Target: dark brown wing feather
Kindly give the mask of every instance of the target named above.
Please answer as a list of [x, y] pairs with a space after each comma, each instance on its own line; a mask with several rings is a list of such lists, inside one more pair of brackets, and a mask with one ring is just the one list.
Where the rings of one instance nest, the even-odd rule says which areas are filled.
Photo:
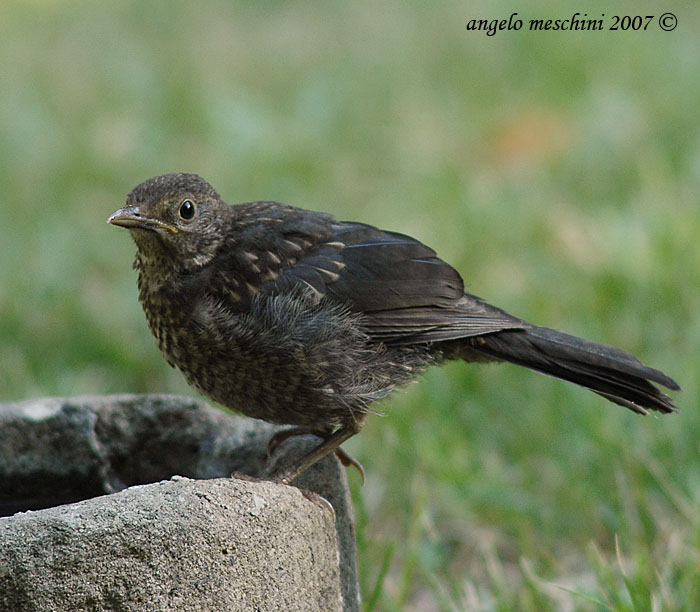
[[383, 231], [369, 225], [345, 222], [331, 225], [334, 231], [332, 240], [317, 245], [311, 252], [284, 269], [275, 283], [276, 290], [285, 290], [299, 283], [348, 306], [354, 311], [364, 313], [368, 333], [379, 340], [396, 344], [408, 344], [449, 340], [495, 332], [507, 329], [521, 329], [525, 323], [465, 292], [462, 278], [455, 269], [437, 257], [435, 251], [411, 237], [398, 233]]

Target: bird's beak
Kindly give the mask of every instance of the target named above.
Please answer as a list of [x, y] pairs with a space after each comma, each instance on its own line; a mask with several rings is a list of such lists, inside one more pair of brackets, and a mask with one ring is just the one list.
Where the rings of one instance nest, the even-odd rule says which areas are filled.
[[142, 229], [154, 231], [162, 230], [166, 230], [174, 234], [178, 233], [178, 228], [158, 220], [146, 217], [141, 214], [138, 206], [128, 206], [120, 209], [114, 212], [108, 219], [108, 223], [130, 229]]

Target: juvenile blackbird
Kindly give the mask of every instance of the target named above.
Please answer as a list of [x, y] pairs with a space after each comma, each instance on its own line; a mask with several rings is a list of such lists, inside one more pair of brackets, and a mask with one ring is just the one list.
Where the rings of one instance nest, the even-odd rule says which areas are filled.
[[152, 332], [169, 365], [178, 367], [190, 384], [215, 401], [251, 417], [294, 426], [290, 433], [314, 432], [324, 441], [292, 467], [274, 476], [285, 484], [326, 454], [334, 451], [347, 460], [339, 445], [361, 430], [372, 403], [388, 395], [393, 389], [416, 378], [429, 365], [451, 359], [509, 362], [586, 387], [611, 401], [641, 414], [675, 411], [671, 399], [652, 383], [679, 391], [676, 381], [619, 349], [527, 323], [465, 291], [461, 276], [429, 247], [406, 235], [382, 230], [362, 223], [336, 221], [331, 215], [268, 201], [228, 206], [205, 180], [195, 174], [169, 174], [149, 179], [132, 190], [124, 206], [109, 217], [109, 223], [128, 228], [136, 242], [139, 297]]

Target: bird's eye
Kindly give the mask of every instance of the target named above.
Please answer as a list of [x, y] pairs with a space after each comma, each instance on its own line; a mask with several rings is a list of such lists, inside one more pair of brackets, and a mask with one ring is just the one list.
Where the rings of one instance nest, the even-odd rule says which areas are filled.
[[179, 210], [179, 215], [182, 220], [189, 221], [194, 217], [195, 213], [195, 206], [193, 202], [189, 199], [185, 199], [181, 204]]

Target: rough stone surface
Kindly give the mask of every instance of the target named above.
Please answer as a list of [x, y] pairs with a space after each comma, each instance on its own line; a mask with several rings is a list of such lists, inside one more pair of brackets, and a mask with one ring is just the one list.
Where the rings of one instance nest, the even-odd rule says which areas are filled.
[[[269, 462], [266, 450], [268, 439], [278, 428], [265, 423], [237, 417], [187, 397], [119, 395], [60, 399], [54, 398], [0, 405], [0, 515], [38, 509], [89, 499], [100, 508], [102, 518], [119, 516], [112, 506], [120, 496], [137, 490], [142, 495], [156, 495], [148, 486], [108, 496], [129, 486], [156, 482], [178, 475], [199, 479], [226, 478], [234, 471], [256, 478], [294, 459], [317, 442], [312, 436], [292, 438], [284, 442]], [[354, 525], [344, 469], [334, 457], [328, 457], [303, 474], [293, 485], [316, 492], [331, 503], [335, 512], [344, 611], [359, 611]], [[35, 566], [28, 548], [23, 558], [19, 550], [8, 556], [4, 534], [0, 562], [0, 581], [12, 574], [29, 577]], [[177, 537], [169, 543], [171, 556], [179, 563], [186, 558], [201, 562], [201, 553], [187, 538]], [[131, 582], [141, 580], [141, 569], [133, 575], [127, 572], [135, 564], [122, 564], [122, 592], [136, 592]], [[131, 610], [105, 600], [88, 608], [4, 608], [0, 609], [56, 609]], [[62, 526], [66, 536], [89, 538], [85, 523], [77, 520], [71, 528]], [[292, 522], [277, 524], [282, 542], [291, 539], [298, 526]], [[45, 541], [51, 543], [42, 554], [52, 557], [65, 553], [54, 536]], [[142, 523], [134, 532], [151, 533], [154, 524], [146, 510], [140, 515]], [[262, 568], [250, 568], [249, 580], [261, 585], [268, 581]], [[167, 606], [142, 609], [192, 610], [187, 604], [173, 600]], [[282, 605], [259, 609], [308, 610], [302, 597], [293, 608]], [[73, 564], [81, 564], [80, 551], [91, 557], [88, 548], [73, 547]], [[2, 522], [6, 531], [8, 521], [41, 516], [43, 512], [17, 515]], [[92, 580], [94, 588], [105, 585], [101, 574], [86, 576], [85, 581]], [[242, 483], [274, 489], [293, 489], [269, 483]], [[233, 592], [245, 592], [240, 585], [227, 581], [224, 587]], [[306, 493], [304, 499], [314, 506], [327, 504]], [[185, 503], [180, 510], [185, 525], [191, 512]], [[256, 609], [255, 607], [219, 608], [212, 604], [211, 610]], [[106, 567], [114, 556], [103, 556]], [[171, 486], [190, 481], [183, 480], [166, 484]], [[63, 508], [54, 508], [45, 512], [55, 513]], [[54, 573], [58, 586], [62, 578]], [[213, 480], [196, 485], [220, 482]], [[145, 507], [152, 503], [144, 498]]]
[[[327, 460], [327, 467], [320, 470], [309, 469], [295, 479], [292, 484], [302, 489], [318, 492], [333, 505], [336, 515], [337, 534], [340, 553], [340, 565], [341, 587], [343, 591], [343, 599], [346, 604], [346, 610], [360, 611], [359, 587], [356, 562], [356, 538], [351, 497], [347, 481], [347, 469], [341, 465], [338, 460], [333, 457]], [[278, 467], [289, 463], [296, 457], [314, 448], [319, 442], [319, 438], [309, 435], [295, 438], [282, 444], [266, 466], [266, 470], [273, 471]]]
[[312, 501], [296, 488], [279, 486], [263, 481], [254, 482], [231, 479], [195, 480], [177, 477], [169, 481], [133, 487], [109, 496], [0, 519], [0, 605], [3, 610], [65, 611], [70, 610], [205, 610], [286, 610], [337, 611], [342, 610], [334, 517], [329, 505]]

